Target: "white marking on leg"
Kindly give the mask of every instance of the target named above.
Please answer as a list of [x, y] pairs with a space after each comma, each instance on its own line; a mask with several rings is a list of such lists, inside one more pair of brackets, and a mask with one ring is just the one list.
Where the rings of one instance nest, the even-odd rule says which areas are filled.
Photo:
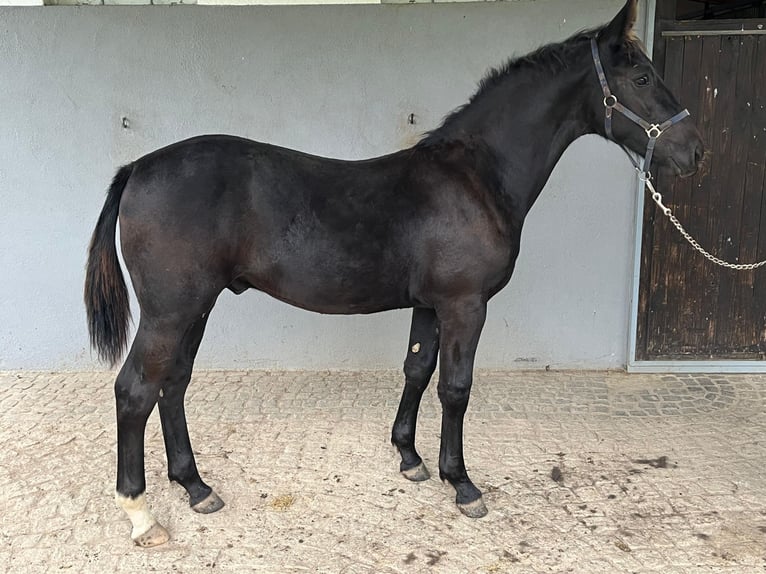
[[412, 353], [417, 354], [420, 350], [421, 346], [422, 345], [418, 342], [414, 344], [411, 349]]
[[132, 524], [131, 538], [135, 540], [148, 531], [156, 524], [156, 520], [150, 511], [146, 502], [145, 493], [142, 493], [134, 498], [126, 497], [116, 492], [116, 504], [126, 512]]

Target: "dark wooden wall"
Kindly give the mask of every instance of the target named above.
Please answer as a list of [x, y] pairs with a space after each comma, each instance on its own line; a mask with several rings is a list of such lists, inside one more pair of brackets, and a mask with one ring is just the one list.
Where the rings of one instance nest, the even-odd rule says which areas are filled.
[[[766, 258], [766, 197], [764, 193], [766, 166], [766, 35], [683, 35], [663, 38], [659, 29], [656, 39], [666, 82], [690, 111], [702, 133], [711, 154], [704, 167], [694, 178], [679, 179], [661, 171], [657, 184], [666, 201], [691, 233], [711, 252], [733, 262], [749, 262]], [[637, 359], [761, 359], [766, 329], [766, 270], [739, 272], [716, 267], [690, 247], [647, 198], [643, 236]], [[665, 24], [663, 29], [684, 27]], [[718, 28], [733, 24], [716, 22]], [[688, 23], [698, 28], [703, 22]]]

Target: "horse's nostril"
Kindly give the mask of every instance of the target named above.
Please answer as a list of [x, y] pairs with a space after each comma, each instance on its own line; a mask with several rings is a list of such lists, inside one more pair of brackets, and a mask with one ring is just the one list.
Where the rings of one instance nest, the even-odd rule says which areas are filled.
[[695, 163], [698, 164], [701, 162], [704, 156], [704, 149], [702, 144], [698, 143], [695, 148], [694, 155]]

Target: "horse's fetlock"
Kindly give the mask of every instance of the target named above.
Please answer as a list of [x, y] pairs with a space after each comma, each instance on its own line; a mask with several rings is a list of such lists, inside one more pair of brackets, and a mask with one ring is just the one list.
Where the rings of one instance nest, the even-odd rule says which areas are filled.
[[411, 429], [404, 426], [397, 426], [392, 430], [391, 443], [399, 449], [413, 446], [413, 438], [414, 434]]
[[117, 492], [115, 498], [117, 505], [125, 511], [131, 521], [132, 527], [131, 537], [134, 541], [151, 530], [156, 524], [156, 520], [149, 509], [144, 492], [142, 492], [136, 496], [127, 496]]

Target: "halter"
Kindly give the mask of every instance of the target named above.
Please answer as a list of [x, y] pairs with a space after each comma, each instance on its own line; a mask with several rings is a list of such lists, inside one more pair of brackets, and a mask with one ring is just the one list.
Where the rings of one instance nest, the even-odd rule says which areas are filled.
[[592, 54], [598, 76], [604, 95], [603, 103], [605, 107], [605, 129], [607, 137], [613, 141], [612, 122], [613, 109], [617, 111], [644, 129], [648, 138], [647, 149], [644, 158], [643, 165], [639, 165], [630, 152], [624, 145], [620, 144], [638, 172], [642, 187], [648, 187], [653, 200], [670, 221], [695, 250], [714, 263], [723, 267], [736, 270], [753, 270], [766, 266], [766, 260], [754, 263], [731, 263], [716, 257], [707, 251], [689, 234], [670, 208], [664, 205], [662, 196], [653, 186], [649, 169], [656, 142], [665, 131], [691, 114], [685, 109], [661, 124], [651, 124], [621, 104], [609, 88], [599, 54], [596, 38], [591, 38], [591, 44]]
[[630, 120], [643, 128], [647, 135], [648, 143], [642, 166], [628, 153], [629, 158], [638, 172], [641, 180], [646, 182], [652, 178], [649, 169], [657, 140], [669, 128], [690, 115], [686, 108], [671, 118], [660, 124], [653, 124], [646, 121], [620, 103], [617, 97], [610, 91], [601, 61], [597, 43], [595, 38], [591, 38], [591, 49], [597, 73], [604, 95], [603, 103], [605, 107], [605, 130], [608, 138], [614, 141], [612, 129], [612, 118], [614, 110], [618, 111]]

